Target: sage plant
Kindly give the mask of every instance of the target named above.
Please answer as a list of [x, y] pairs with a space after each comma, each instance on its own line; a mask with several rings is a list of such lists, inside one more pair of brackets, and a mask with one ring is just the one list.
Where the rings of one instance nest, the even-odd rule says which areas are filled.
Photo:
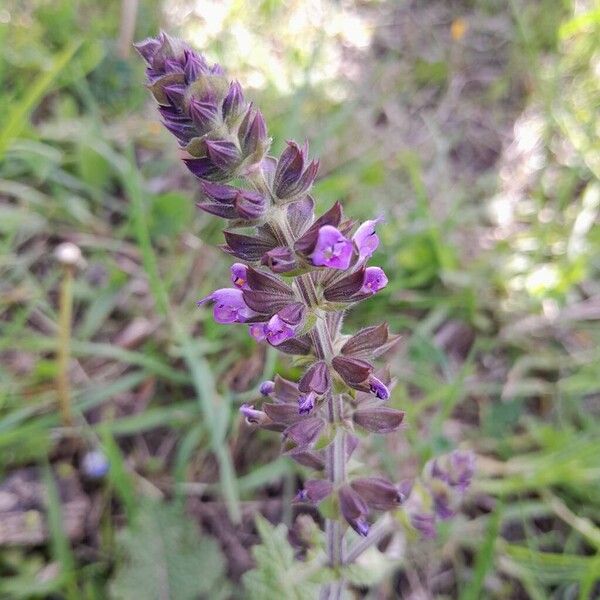
[[[231, 265], [231, 283], [199, 301], [199, 305], [211, 304], [216, 322], [246, 326], [251, 336], [297, 358], [306, 369], [297, 384], [278, 376], [260, 385], [261, 406], [242, 405], [241, 412], [249, 423], [281, 433], [284, 453], [317, 474], [306, 481], [296, 500], [315, 504], [330, 501], [325, 522], [327, 559], [334, 570], [345, 564], [344, 534], [348, 524], [359, 536], [368, 537], [373, 512], [390, 511], [404, 503], [412, 527], [427, 537], [433, 536], [436, 519], [451, 516], [474, 471], [471, 454], [459, 452], [431, 461], [416, 485], [393, 482], [376, 475], [354, 477], [347, 466], [360, 441], [355, 433], [388, 434], [397, 431], [404, 421], [404, 412], [387, 406], [391, 384], [389, 372], [375, 367], [372, 361], [392, 347], [398, 337], [390, 334], [386, 323], [367, 326], [351, 336], [342, 332], [343, 316], [349, 308], [381, 291], [389, 281], [381, 267], [368, 265], [380, 242], [377, 232], [379, 217], [357, 225], [344, 215], [339, 201], [318, 217], [310, 193], [320, 162], [310, 158], [308, 145], [289, 141], [279, 158], [268, 155], [270, 141], [262, 113], [246, 98], [239, 82], [230, 80], [219, 65], [213, 65], [183, 42], [162, 33], [135, 46], [147, 64], [148, 87], [156, 99], [163, 124], [179, 141], [185, 165], [200, 181], [202, 198], [197, 207], [227, 221], [222, 249], [237, 260]], [[339, 596], [343, 584], [330, 585], [325, 595]]]

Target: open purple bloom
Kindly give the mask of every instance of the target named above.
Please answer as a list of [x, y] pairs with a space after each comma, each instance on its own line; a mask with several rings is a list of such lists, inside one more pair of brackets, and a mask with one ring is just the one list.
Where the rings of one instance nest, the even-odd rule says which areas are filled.
[[363, 261], [371, 257], [377, 248], [380, 240], [376, 233], [376, 225], [383, 219], [379, 218], [374, 220], [368, 220], [359, 226], [352, 239], [355, 244], [359, 254], [359, 261]]
[[248, 269], [247, 265], [240, 263], [235, 263], [230, 267], [231, 277], [231, 281], [237, 288], [242, 289], [250, 289], [247, 282], [248, 280]]
[[264, 331], [266, 339], [271, 345], [276, 346], [295, 336], [295, 329], [287, 323], [277, 314], [272, 316], [264, 327]]
[[319, 229], [316, 245], [310, 257], [312, 262], [316, 266], [324, 266], [332, 268], [345, 270], [349, 267], [352, 256], [352, 242], [346, 238], [339, 230], [334, 227], [326, 224]]
[[366, 268], [364, 274], [363, 285], [359, 292], [361, 294], [373, 294], [387, 286], [388, 279], [383, 270], [379, 267], [372, 266]]
[[213, 314], [215, 321], [222, 324], [235, 323], [243, 323], [256, 314], [244, 303], [242, 290], [231, 288], [223, 288], [215, 291], [198, 302], [198, 306], [208, 302], [214, 302]]

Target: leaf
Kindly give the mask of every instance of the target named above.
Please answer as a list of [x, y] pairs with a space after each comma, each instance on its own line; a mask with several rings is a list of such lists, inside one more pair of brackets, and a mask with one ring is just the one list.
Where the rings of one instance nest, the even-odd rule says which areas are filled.
[[307, 565], [295, 560], [294, 551], [287, 539], [287, 528], [281, 524], [275, 527], [258, 514], [256, 518], [256, 525], [263, 544], [253, 547], [253, 554], [257, 567], [245, 574], [243, 580], [247, 596], [250, 600], [274, 600], [278, 599], [295, 600], [312, 600], [318, 597], [318, 585], [307, 578]]
[[199, 597], [225, 598], [228, 592], [225, 577], [225, 560], [216, 541], [205, 535], [200, 536], [188, 517], [175, 505], [161, 504], [147, 500], [139, 508], [133, 525], [119, 533], [117, 543], [123, 558], [117, 562], [118, 567], [110, 588], [110, 596], [115, 600], [129, 600], [134, 597], [146, 600], [195, 600]]

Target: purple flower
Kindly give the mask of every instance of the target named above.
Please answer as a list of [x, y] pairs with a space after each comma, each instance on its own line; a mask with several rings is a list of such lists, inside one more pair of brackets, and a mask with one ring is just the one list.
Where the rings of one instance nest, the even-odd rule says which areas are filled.
[[309, 414], [313, 410], [317, 397], [316, 393], [311, 391], [298, 397], [298, 410], [300, 415]]
[[380, 400], [387, 400], [390, 395], [390, 391], [384, 383], [374, 376], [370, 376], [369, 383], [370, 391], [377, 396]]
[[250, 289], [247, 282], [248, 278], [248, 269], [247, 265], [240, 263], [235, 263], [230, 267], [231, 277], [231, 281], [237, 288], [242, 289]]
[[249, 333], [256, 341], [260, 342], [266, 339], [265, 327], [265, 323], [254, 323], [249, 328]]
[[215, 291], [198, 302], [198, 306], [208, 302], [214, 302], [213, 314], [215, 321], [222, 324], [235, 323], [243, 323], [256, 314], [245, 303], [243, 299], [243, 294], [240, 289], [228, 288], [223, 288]]
[[383, 270], [379, 267], [372, 266], [366, 268], [364, 274], [363, 285], [359, 292], [361, 294], [373, 294], [387, 286], [388, 279]]
[[85, 476], [91, 479], [101, 479], [109, 472], [110, 465], [108, 460], [102, 451], [98, 450], [93, 450], [86, 453], [82, 460], [81, 467]]
[[287, 323], [277, 314], [272, 316], [264, 327], [264, 331], [266, 339], [271, 345], [276, 346], [295, 336], [295, 329]]
[[324, 266], [332, 268], [344, 270], [348, 268], [350, 264], [352, 256], [352, 242], [343, 236], [341, 232], [333, 226], [325, 225], [319, 229], [316, 245], [311, 255], [312, 263], [316, 266]]
[[433, 513], [416, 512], [410, 515], [411, 525], [426, 539], [432, 539], [436, 537], [435, 516]]
[[365, 221], [364, 223], [359, 226], [352, 239], [359, 253], [359, 261], [363, 261], [371, 257], [377, 248], [380, 241], [375, 229], [377, 224], [383, 220], [379, 217], [378, 219]]
[[266, 381], [262, 382], [259, 388], [260, 394], [264, 396], [268, 396], [273, 392], [275, 388], [275, 384], [274, 381], [270, 380], [264, 380]]
[[307, 193], [311, 186], [316, 176], [318, 170], [319, 162], [313, 161], [307, 165], [308, 151], [308, 142], [301, 147], [293, 141], [287, 141], [288, 146], [283, 152], [278, 162], [274, 176], [274, 190], [278, 198], [289, 200]]
[[248, 423], [255, 424], [260, 424], [269, 419], [264, 412], [259, 410], [256, 410], [253, 405], [245, 404], [240, 405], [240, 412], [245, 418]]

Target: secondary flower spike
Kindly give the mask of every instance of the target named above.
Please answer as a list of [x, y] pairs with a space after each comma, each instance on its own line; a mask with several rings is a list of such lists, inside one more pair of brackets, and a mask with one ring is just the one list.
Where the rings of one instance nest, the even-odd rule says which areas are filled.
[[[341, 573], [347, 536], [367, 536], [377, 511], [404, 511], [407, 518], [391, 520], [427, 537], [434, 535], [437, 520], [453, 515], [473, 476], [474, 462], [467, 452], [432, 459], [416, 481], [397, 484], [357, 465], [360, 435], [399, 434], [406, 413], [388, 405], [394, 382], [386, 368], [376, 367], [374, 361], [392, 349], [399, 337], [390, 334], [387, 324], [366, 324], [354, 335], [344, 333], [345, 312], [388, 286], [388, 277], [379, 266], [369, 264], [380, 242], [376, 229], [383, 218], [369, 219], [359, 224], [345, 216], [339, 200], [320, 214], [310, 193], [319, 167], [319, 159], [309, 157], [308, 142], [287, 141], [279, 157], [269, 155], [270, 141], [264, 117], [238, 83], [188, 45], [163, 33], [135, 45], [146, 64], [147, 85], [155, 99], [161, 121], [178, 141], [183, 162], [197, 179], [199, 209], [226, 220], [221, 249], [236, 261], [230, 266], [230, 287], [218, 289], [197, 303], [201, 306], [212, 304], [214, 319], [222, 324], [243, 323], [256, 341], [268, 343], [283, 354], [295, 356], [292, 366], [302, 374], [297, 384], [278, 375], [257, 385], [255, 399], [240, 406], [240, 413], [250, 425], [280, 434], [282, 453], [316, 474], [307, 478], [295, 500], [317, 505], [325, 522], [326, 552], [331, 573]], [[333, 597], [328, 581], [319, 597]], [[352, 460], [352, 477], [348, 478], [348, 461]]]

